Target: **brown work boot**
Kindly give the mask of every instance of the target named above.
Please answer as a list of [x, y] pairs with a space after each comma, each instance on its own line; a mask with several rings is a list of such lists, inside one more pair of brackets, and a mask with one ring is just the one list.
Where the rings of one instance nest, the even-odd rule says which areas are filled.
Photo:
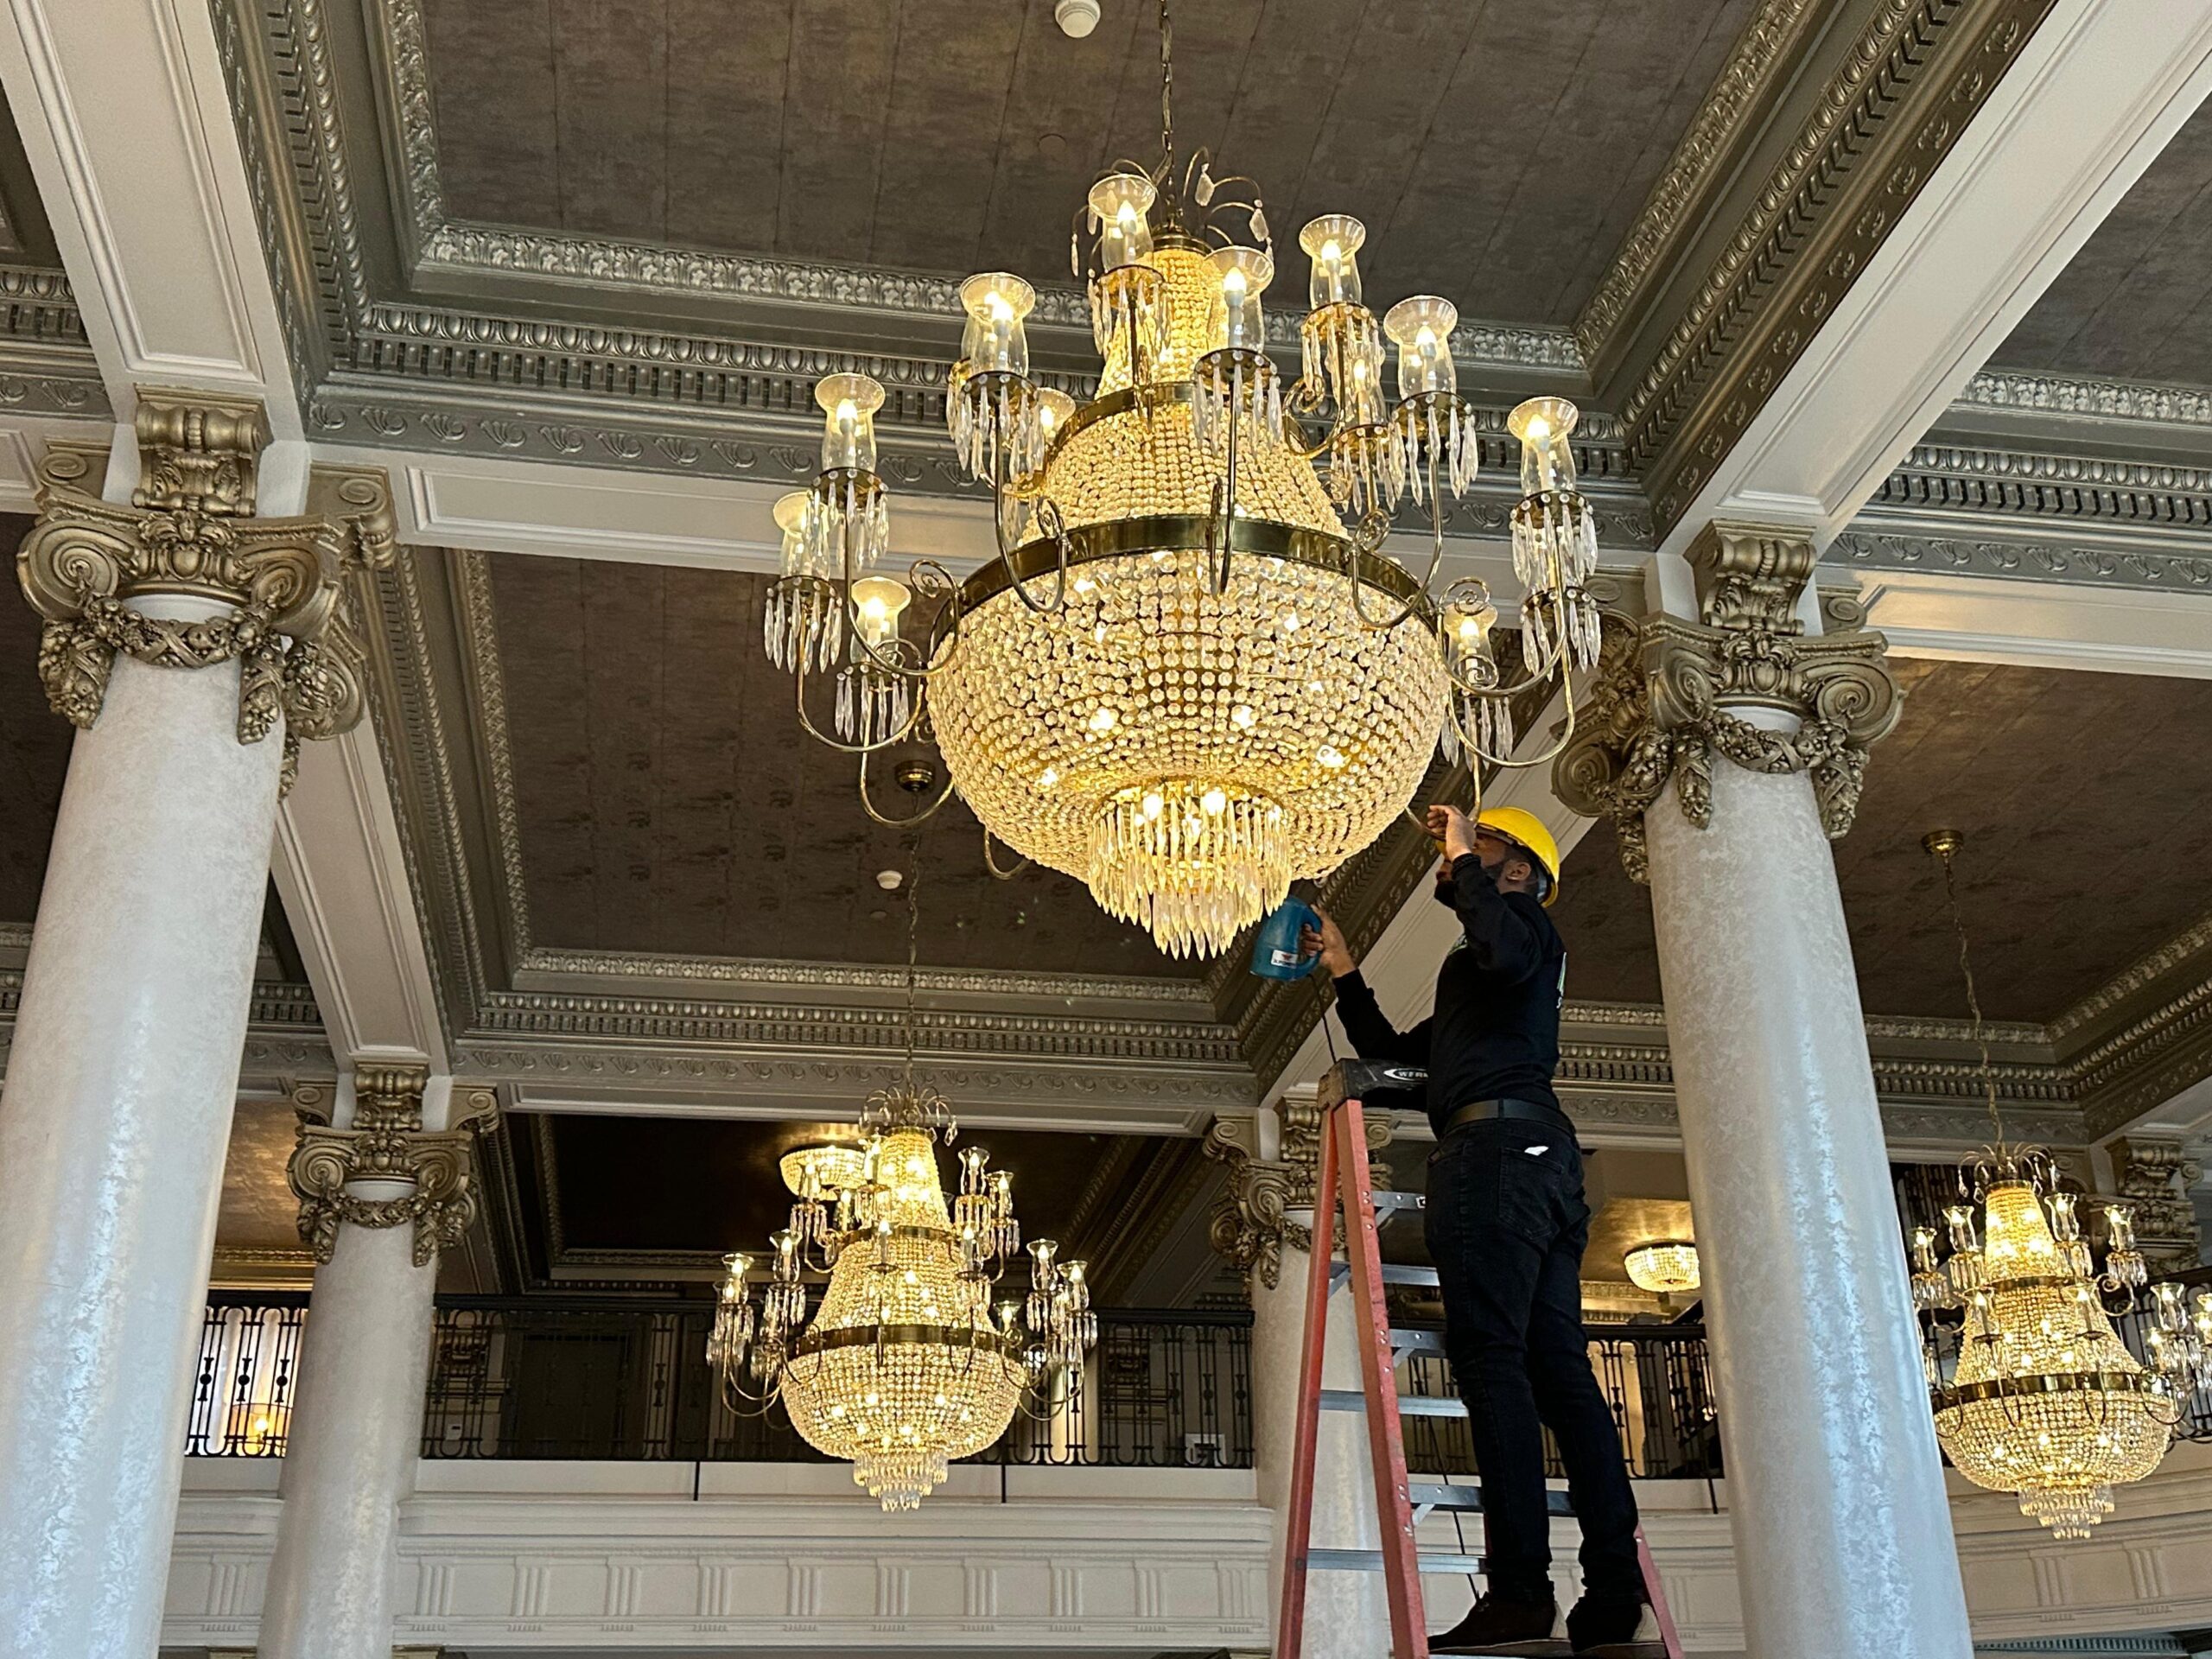
[[1540, 1601], [1509, 1601], [1493, 1594], [1484, 1594], [1461, 1624], [1430, 1640], [1430, 1652], [1438, 1655], [1544, 1655], [1565, 1652], [1555, 1599], [1548, 1597]]

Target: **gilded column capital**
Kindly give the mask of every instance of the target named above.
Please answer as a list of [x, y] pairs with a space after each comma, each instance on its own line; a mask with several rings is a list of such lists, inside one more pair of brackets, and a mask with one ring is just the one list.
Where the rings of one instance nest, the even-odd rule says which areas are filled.
[[2187, 1271], [2200, 1265], [2202, 1243], [2190, 1190], [2202, 1175], [2202, 1166], [2178, 1141], [2124, 1136], [2110, 1143], [2116, 1194], [2132, 1208], [2136, 1242], [2153, 1273]]
[[[1827, 631], [1807, 636], [1796, 607], [1817, 556], [1808, 538], [1796, 531], [1756, 525], [1711, 524], [1688, 550], [1700, 608], [1698, 621], [1662, 614], [1638, 618], [1608, 609], [1599, 668], [1577, 719], [1577, 734], [1554, 766], [1554, 791], [1570, 809], [1613, 823], [1627, 874], [1640, 883], [1647, 879], [1643, 812], [1672, 782], [1685, 817], [1700, 829], [1710, 823], [1713, 756], [1758, 772], [1809, 773], [1827, 835], [1840, 840], [1855, 819], [1868, 748], [1894, 728], [1903, 698], [1885, 661], [1886, 639], [1868, 626], [1855, 600], [1832, 594], [1823, 602]], [[1752, 709], [1788, 716], [1778, 727], [1745, 717]]]
[[[353, 570], [388, 568], [395, 554], [395, 531], [387, 485], [380, 471], [317, 467], [311, 476], [308, 514], [276, 519], [255, 517], [257, 460], [270, 436], [259, 404], [214, 394], [143, 391], [134, 423], [142, 478], [128, 505], [108, 502], [98, 493], [103, 450], [55, 444], [38, 466], [38, 519], [17, 551], [17, 576], [28, 601], [44, 620], [37, 666], [53, 709], [81, 728], [96, 722], [117, 652], [159, 667], [196, 668], [238, 660], [242, 666], [238, 740], [258, 743], [284, 715], [287, 785], [297, 742], [346, 731], [361, 717], [364, 650], [341, 606], [346, 577]], [[227, 608], [201, 621], [149, 615], [132, 601], [162, 597], [203, 599]]]
[[340, 1223], [379, 1229], [412, 1224], [416, 1265], [427, 1265], [440, 1249], [458, 1243], [476, 1211], [472, 1152], [476, 1134], [497, 1115], [496, 1094], [487, 1088], [454, 1088], [447, 1129], [424, 1130], [421, 1109], [429, 1073], [420, 1066], [366, 1065], [355, 1071], [355, 1114], [350, 1128], [334, 1128], [327, 1122], [335, 1091], [320, 1084], [295, 1088], [291, 1097], [301, 1122], [287, 1177], [301, 1204], [298, 1229], [321, 1263], [330, 1262]]
[[[1311, 1251], [1311, 1222], [1294, 1219], [1292, 1211], [1310, 1215], [1316, 1199], [1321, 1115], [1314, 1101], [1286, 1098], [1272, 1108], [1281, 1119], [1280, 1157], [1268, 1160], [1259, 1156], [1257, 1117], [1220, 1117], [1210, 1128], [1204, 1144], [1205, 1155], [1227, 1166], [1228, 1181], [1215, 1205], [1208, 1234], [1212, 1248], [1243, 1270], [1249, 1286], [1255, 1277], [1268, 1289], [1280, 1285], [1282, 1250]], [[1372, 1154], [1390, 1143], [1392, 1126], [1386, 1116], [1365, 1119], [1371, 1179], [1378, 1186], [1388, 1184], [1388, 1171], [1372, 1162]]]

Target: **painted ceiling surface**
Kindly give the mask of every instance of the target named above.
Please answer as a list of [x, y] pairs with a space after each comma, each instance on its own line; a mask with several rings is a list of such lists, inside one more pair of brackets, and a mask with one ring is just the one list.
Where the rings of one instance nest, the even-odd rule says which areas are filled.
[[2197, 385], [2212, 384], [2212, 105], [2200, 109], [2111, 213], [1993, 357], [1998, 365]]
[[[1070, 221], [1092, 178], [1118, 157], [1151, 164], [1159, 149], [1158, 37], [1151, 4], [1114, 0], [1088, 40], [1065, 38], [1045, 0], [430, 0], [425, 11], [446, 201], [457, 215], [497, 224], [748, 253], [959, 273], [999, 266], [1046, 281], [1066, 274]], [[1280, 238], [1319, 212], [1351, 212], [1370, 228], [1369, 273], [1382, 294], [1440, 291], [1471, 316], [1529, 324], [1570, 322], [1588, 296], [1753, 9], [1749, 0], [1560, 0], [1539, 9], [1498, 0], [1202, 0], [1174, 15], [1176, 145], [1211, 149], [1221, 171], [1256, 177]]]
[[[2212, 683], [1898, 658], [1892, 664], [1908, 696], [1898, 730], [1872, 751], [1858, 823], [1834, 852], [1866, 1012], [1964, 1017], [1967, 1011], [1938, 868], [1918, 843], [1930, 828], [1955, 826], [1968, 838], [1959, 867], [1961, 902], [1986, 1010], [1992, 1018], [2046, 1021], [2209, 912], [2212, 900]], [[1612, 832], [1599, 824], [1571, 855], [1556, 916], [1570, 949], [1569, 995], [1578, 1000], [1656, 1002], [1661, 1000], [1648, 897], [1621, 873]]]
[[[906, 895], [879, 886], [880, 872], [919, 873], [919, 957], [925, 965], [1115, 975], [1198, 973], [1203, 965], [1170, 963], [1141, 931], [1108, 918], [1074, 879], [1034, 868], [1001, 881], [985, 868], [982, 828], [957, 799], [919, 831], [874, 823], [858, 799], [855, 761], [809, 738], [794, 718], [790, 677], [768, 664], [760, 645], [765, 575], [502, 554], [490, 566], [533, 938], [552, 948], [899, 964], [907, 958]], [[881, 760], [872, 769], [871, 797], [887, 816], [915, 810]], [[815, 718], [829, 721], [827, 686]], [[1020, 861], [996, 846], [1000, 868]]]

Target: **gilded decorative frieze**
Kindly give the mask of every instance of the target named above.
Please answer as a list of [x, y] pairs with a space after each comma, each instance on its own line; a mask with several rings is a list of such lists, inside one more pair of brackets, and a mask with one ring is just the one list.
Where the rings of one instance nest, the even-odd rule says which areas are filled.
[[[241, 676], [237, 733], [240, 743], [259, 743], [284, 717], [287, 781], [297, 742], [346, 732], [362, 714], [362, 647], [340, 611], [342, 584], [351, 571], [389, 566], [394, 554], [394, 527], [381, 474], [321, 472], [308, 515], [276, 519], [256, 517], [256, 464], [270, 435], [259, 404], [201, 393], [142, 392], [135, 423], [142, 478], [128, 505], [105, 501], [92, 482], [99, 457], [81, 448], [56, 445], [39, 465], [38, 519], [16, 554], [19, 581], [31, 606], [44, 618], [37, 666], [52, 709], [83, 729], [97, 721], [118, 652], [154, 666], [189, 669], [238, 661]], [[155, 597], [190, 597], [227, 607], [200, 620], [151, 615], [131, 601]]]
[[[1793, 531], [1715, 523], [1694, 542], [1687, 556], [1698, 580], [1700, 621], [1661, 614], [1637, 620], [1609, 609], [1604, 656], [1587, 703], [1578, 713], [1578, 734], [1554, 765], [1554, 784], [1565, 804], [1615, 825], [1625, 870], [1639, 883], [1648, 879], [1643, 813], [1671, 782], [1684, 816], [1700, 829], [1711, 822], [1711, 768], [1715, 754], [1754, 772], [1810, 774], [1826, 833], [1840, 839], [1855, 818], [1867, 749], [1895, 727], [1902, 698], [1883, 659], [1886, 644], [1847, 598], [1829, 597], [1828, 620], [1844, 626], [1807, 637], [1796, 609], [1816, 556], [1809, 540]], [[1791, 717], [1785, 730], [1747, 721], [1737, 709], [1773, 710]]]
[[476, 1211], [472, 1153], [477, 1133], [496, 1115], [496, 1094], [486, 1087], [455, 1087], [447, 1128], [432, 1132], [423, 1128], [423, 1096], [429, 1073], [422, 1067], [372, 1065], [356, 1069], [354, 1119], [345, 1129], [328, 1126], [334, 1090], [318, 1084], [296, 1086], [291, 1096], [301, 1120], [298, 1140], [288, 1167], [289, 1182], [301, 1202], [298, 1229], [321, 1263], [330, 1262], [341, 1222], [373, 1229], [412, 1225], [414, 1262], [426, 1266], [441, 1249], [458, 1243]]

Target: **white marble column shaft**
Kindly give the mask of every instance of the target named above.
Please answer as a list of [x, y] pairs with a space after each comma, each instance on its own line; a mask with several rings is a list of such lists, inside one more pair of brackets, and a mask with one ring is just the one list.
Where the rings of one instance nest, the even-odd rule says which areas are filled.
[[315, 1273], [282, 1480], [283, 1507], [264, 1600], [257, 1650], [260, 1659], [391, 1659], [399, 1504], [411, 1491], [421, 1438], [436, 1267], [414, 1264], [412, 1227], [370, 1228], [341, 1224], [331, 1260]]
[[[1285, 1244], [1278, 1286], [1270, 1290], [1255, 1275], [1251, 1288], [1254, 1318], [1251, 1359], [1255, 1471], [1259, 1497], [1276, 1517], [1275, 1545], [1270, 1560], [1270, 1618], [1280, 1606], [1283, 1518], [1287, 1510], [1303, 1341], [1309, 1256]], [[1325, 1411], [1319, 1414], [1311, 1542], [1317, 1548], [1377, 1549], [1380, 1538], [1363, 1418], [1357, 1414]], [[1384, 1583], [1380, 1573], [1310, 1572], [1303, 1643], [1306, 1659], [1390, 1659], [1390, 1630]], [[1330, 1298], [1323, 1381], [1327, 1389], [1360, 1388], [1357, 1321], [1348, 1287], [1340, 1287]]]
[[[118, 658], [97, 724], [76, 738], [54, 833], [0, 1107], [0, 1650], [48, 1659], [147, 1659], [156, 1649], [181, 1471], [184, 1427], [226, 1150], [248, 1018], [278, 784], [282, 727], [251, 746], [237, 740], [239, 668], [162, 669]], [[214, 611], [193, 601], [140, 600], [146, 613], [203, 616]]]
[[1972, 1647], [1944, 1484], [1920, 1363], [1904, 1261], [1849, 944], [1831, 855], [1807, 777], [1757, 775], [1715, 757], [1710, 828], [1689, 825], [1671, 788], [1647, 810], [1650, 883], [1677, 1099], [1706, 1288], [1738, 1570], [1751, 1659], [1969, 1659]]

